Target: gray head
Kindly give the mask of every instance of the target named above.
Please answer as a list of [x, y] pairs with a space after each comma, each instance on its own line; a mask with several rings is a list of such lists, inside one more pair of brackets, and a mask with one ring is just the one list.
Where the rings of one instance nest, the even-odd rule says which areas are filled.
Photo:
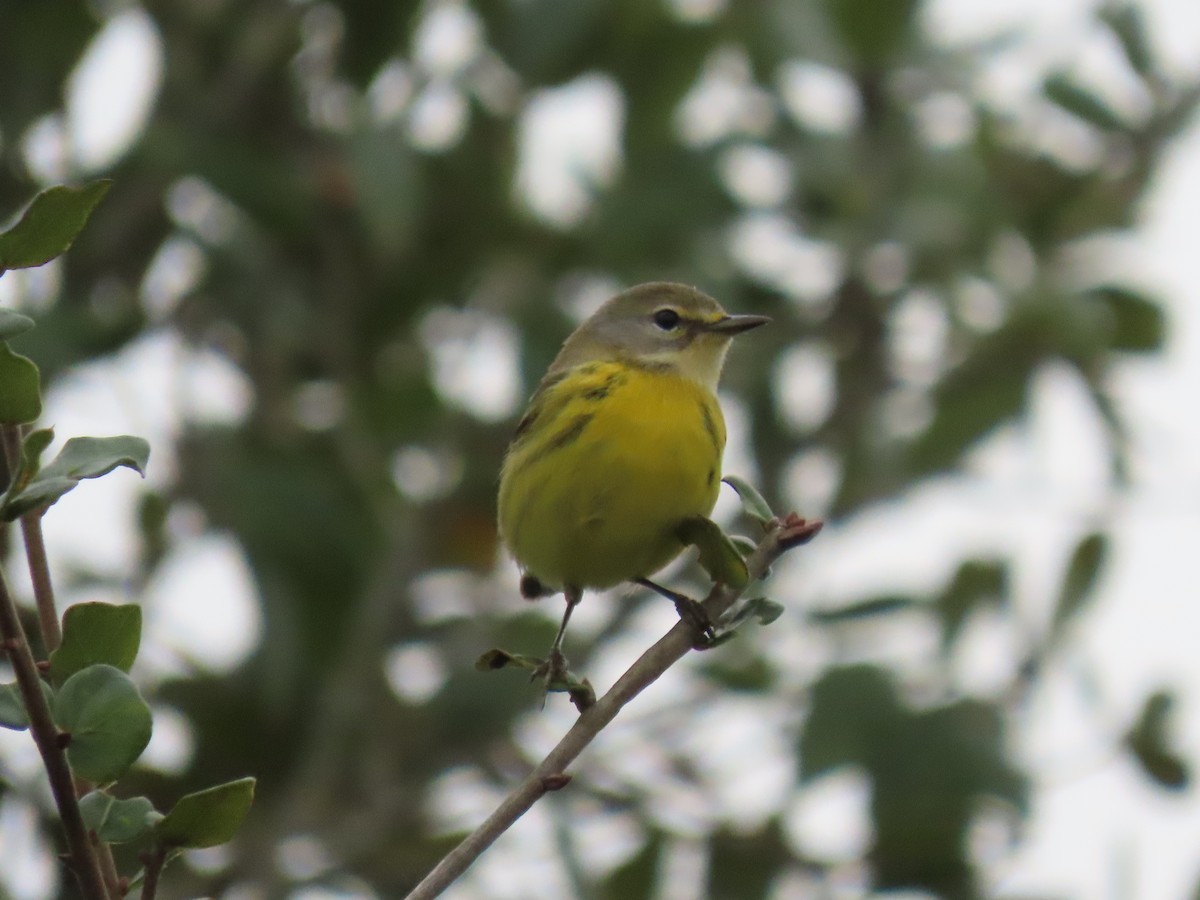
[[733, 336], [768, 322], [767, 317], [750, 315], [729, 315], [715, 299], [689, 286], [668, 282], [652, 282], [633, 287], [615, 296], [604, 304], [569, 336], [550, 369], [552, 374], [587, 362], [617, 360], [650, 367], [669, 367], [715, 392], [726, 352]]

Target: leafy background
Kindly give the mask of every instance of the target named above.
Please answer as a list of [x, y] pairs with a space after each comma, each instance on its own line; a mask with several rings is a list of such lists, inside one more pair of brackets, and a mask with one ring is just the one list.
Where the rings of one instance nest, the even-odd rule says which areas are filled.
[[[556, 604], [522, 604], [493, 528], [495, 473], [523, 397], [579, 317], [619, 286], [662, 277], [696, 283], [734, 309], [773, 316], [731, 359], [724, 385], [734, 439], [726, 467], [751, 477], [777, 506], [829, 518], [830, 531], [775, 575], [785, 618], [681, 667], [630, 708], [577, 767], [573, 787], [520, 823], [451, 897], [809, 897], [905, 888], [950, 897], [1082, 895], [1073, 885], [1005, 889], [1006, 866], [1024, 843], [1039, 785], [1114, 756], [1138, 770], [1149, 794], [1190, 796], [1188, 761], [1173, 748], [1171, 683], [1129, 707], [1105, 696], [1102, 661], [1083, 657], [1072, 637], [1106, 575], [1119, 508], [1140, 470], [1114, 374], [1131, 358], [1164, 351], [1165, 307], [1120, 265], [1148, 189], [1200, 96], [1196, 83], [1158, 59], [1138, 6], [1111, 5], [1088, 12], [1079, 55], [1103, 47], [1105, 79], [1069, 55], [1027, 77], [1019, 103], [995, 88], [996, 67], [1030, 47], [1021, 29], [976, 42], [940, 40], [927, 4], [857, 0], [746, 3], [549, 0], [405, 3], [154, 0], [138, 6], [45, 0], [0, 10], [0, 117], [0, 210], [16, 212], [41, 183], [103, 173], [116, 183], [70, 255], [39, 273], [5, 276], [6, 300], [38, 316], [39, 328], [12, 342], [61, 390], [49, 411], [68, 418], [81, 380], [118, 395], [87, 414], [144, 423], [158, 469], [133, 501], [57, 508], [104, 549], [126, 525], [137, 530], [118, 567], [101, 552], [75, 557], [59, 576], [72, 598], [119, 597], [205, 625], [212, 654], [163, 645], [139, 676], [176, 743], [134, 774], [129, 789], [162, 798], [247, 773], [259, 777], [256, 805], [236, 844], [170, 869], [165, 896], [401, 896], [570, 722], [559, 702], [543, 713], [520, 678], [474, 672], [474, 657], [494, 644], [534, 653], [552, 636]], [[1011, 539], [955, 534], [985, 475], [1038, 420], [1047, 389], [1071, 397], [1088, 449], [1089, 497], [1062, 511], [1034, 501], [1017, 521], [1024, 535], [1051, 526], [1040, 580], [1024, 577]], [[106, 157], [71, 129], [110, 100], [75, 67], [116, 24], [148, 33], [160, 68], [136, 139]], [[597, 686], [608, 684], [671, 619], [669, 605], [641, 597], [584, 604], [568, 650]], [[1068, 696], [1075, 736], [1046, 765], [1029, 747], [1046, 696]], [[2, 801], [14, 817], [38, 796], [29, 756], [5, 738]], [[944, 543], [908, 526], [931, 490], [940, 495]], [[173, 571], [199, 547], [221, 547], [223, 563]], [[15, 896], [71, 895], [43, 872], [45, 890], [8, 883]], [[237, 611], [238, 572], [252, 585], [253, 609]], [[923, 580], [900, 575], [912, 557], [927, 560]], [[164, 582], [188, 599], [165, 607]], [[1118, 859], [1106, 882], [1131, 878]]]

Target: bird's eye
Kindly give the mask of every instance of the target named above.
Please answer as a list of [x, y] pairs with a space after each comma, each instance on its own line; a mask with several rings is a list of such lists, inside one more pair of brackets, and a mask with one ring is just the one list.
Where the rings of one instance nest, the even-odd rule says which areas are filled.
[[661, 329], [665, 331], [669, 331], [677, 327], [680, 320], [680, 316], [676, 310], [669, 308], [663, 308], [656, 311], [653, 316], [654, 323]]

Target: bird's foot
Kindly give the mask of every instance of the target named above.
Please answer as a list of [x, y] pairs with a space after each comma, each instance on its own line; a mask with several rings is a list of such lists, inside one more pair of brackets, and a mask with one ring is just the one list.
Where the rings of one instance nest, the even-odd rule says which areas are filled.
[[550, 651], [547, 657], [533, 672], [530, 680], [539, 680], [545, 685], [547, 691], [554, 690], [556, 685], [565, 684], [570, 677], [569, 662], [560, 649], [555, 648]]
[[634, 582], [651, 590], [672, 601], [680, 618], [692, 627], [694, 634], [693, 648], [699, 650], [709, 649], [718, 643], [718, 634], [713, 622], [702, 604], [691, 597], [672, 590], [646, 578], [636, 578]]
[[717, 638], [717, 631], [709, 615], [701, 603], [690, 597], [677, 593], [672, 599], [680, 618], [692, 627], [695, 637], [693, 648], [697, 650], [705, 650], [715, 646]]

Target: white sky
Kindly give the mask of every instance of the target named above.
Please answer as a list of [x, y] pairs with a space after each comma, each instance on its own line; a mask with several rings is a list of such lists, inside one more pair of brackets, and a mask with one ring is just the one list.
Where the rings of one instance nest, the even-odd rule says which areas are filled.
[[[1200, 874], [1200, 794], [1168, 796], [1149, 786], [1124, 757], [1090, 759], [1098, 736], [1072, 685], [1072, 670], [1087, 669], [1098, 682], [1114, 729], [1124, 727], [1148, 692], [1163, 685], [1181, 688], [1179, 744], [1186, 758], [1200, 761], [1200, 657], [1195, 648], [1200, 621], [1190, 564], [1200, 524], [1200, 423], [1195, 414], [1200, 375], [1200, 307], [1194, 301], [1196, 235], [1200, 234], [1200, 128], [1194, 128], [1174, 149], [1147, 205], [1140, 240], [1126, 252], [1132, 276], [1169, 299], [1173, 326], [1167, 354], [1157, 360], [1131, 360], [1118, 368], [1113, 385], [1134, 432], [1136, 485], [1115, 502], [1114, 553], [1095, 608], [1072, 634], [1068, 662], [1051, 672], [1031, 711], [1017, 749], [1039, 778], [1033, 813], [1021, 851], [993, 870], [996, 893], [1096, 898], [1124, 896], [1168, 900], [1188, 895]], [[945, 579], [936, 560], [956, 560], [970, 550], [1014, 553], [1019, 600], [1033, 618], [1057, 581], [1065, 555], [1083, 530], [1114, 513], [1096, 453], [1096, 422], [1069, 377], [1051, 369], [1038, 379], [1032, 423], [995, 435], [976, 453], [966, 474], [924, 485], [899, 504], [872, 511], [823, 536], [802, 567], [803, 592], [832, 602], [871, 589], [925, 589]], [[167, 478], [172, 462], [165, 451], [183, 416], [236, 418], [246, 406], [245, 385], [220, 360], [191, 355], [167, 332], [159, 330], [113, 359], [90, 366], [56, 388], [47, 413], [61, 436], [124, 430], [148, 436], [155, 448], [150, 480]], [[195, 536], [178, 550], [146, 604], [157, 650], [144, 664], [158, 673], [189, 663], [224, 669], [254, 644], [253, 588], [234, 541], [203, 533], [186, 511], [172, 523], [177, 534]], [[93, 97], [73, 93], [66, 121], [45, 122], [31, 140], [66, 146], [65, 152], [44, 154], [47, 179], [74, 164], [99, 167], [115, 157], [148, 109], [161, 68], [148, 19], [134, 9], [118, 15], [88, 57], [96, 69], [72, 81], [81, 92], [98, 80], [119, 86]], [[1079, 33], [1085, 0], [933, 0], [928, 11], [929, 26], [948, 40], [975, 39], [1009, 25], [1034, 34], [1021, 65], [995, 72], [994, 90], [1018, 100], [1046, 67], [1067, 63], [1104, 74], [1106, 51]], [[72, 561], [121, 572], [134, 552], [130, 535], [93, 523], [126, 517], [139, 487], [136, 477], [124, 472], [75, 491], [46, 521], [52, 556], [60, 568]], [[789, 829], [824, 853], [847, 855], [866, 840], [863, 785], [850, 776], [838, 776], [788, 816]], [[1146, 0], [1154, 41], [1181, 72], [1200, 70], [1200, 4], [1192, 0]], [[18, 900], [44, 897], [53, 865], [17, 848], [26, 820], [18, 806], [0, 806], [0, 858], [31, 858], [29, 867], [0, 875]], [[984, 693], [1008, 675], [1005, 636], [980, 628], [960, 663], [965, 683]], [[589, 135], [579, 162], [592, 178], [611, 178], [616, 157], [601, 135]], [[451, 72], [458, 52], [443, 23], [432, 29], [430, 70]], [[564, 176], [565, 206], [534, 196], [546, 216], [568, 222], [580, 214], [579, 184]], [[601, 79], [576, 85], [577, 94], [596, 96], [610, 122], [620, 121], [619, 101]], [[30, 759], [7, 732], [0, 732], [0, 755], [9, 771], [28, 773]], [[176, 767], [186, 752], [186, 727], [176, 727], [176, 747], [160, 745], [157, 756]], [[388, 670], [419, 665], [425, 649], [411, 646], [393, 653]], [[744, 787], [747, 809], [779, 786], [769, 780]], [[172, 385], [169, 401], [139, 385], [160, 383], [145, 373], [160, 372]], [[531, 138], [554, 130], [546, 121], [532, 120]], [[230, 624], [247, 641], [230, 651]], [[1109, 87], [1117, 103], [1126, 89], [1116, 80]], [[772, 159], [748, 160], [771, 175]], [[560, 719], [547, 715], [541, 727], [553, 732]], [[736, 409], [730, 421], [736, 451]]]

